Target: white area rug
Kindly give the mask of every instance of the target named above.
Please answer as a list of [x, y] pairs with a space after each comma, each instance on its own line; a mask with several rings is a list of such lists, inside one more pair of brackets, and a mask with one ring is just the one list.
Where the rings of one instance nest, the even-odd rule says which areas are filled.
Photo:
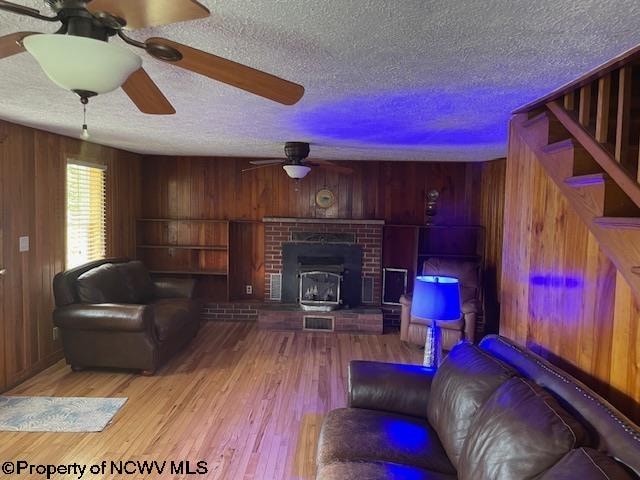
[[0, 396], [0, 431], [29, 432], [98, 432], [103, 430], [110, 422], [127, 400], [127, 398], [58, 397], [8, 396]]

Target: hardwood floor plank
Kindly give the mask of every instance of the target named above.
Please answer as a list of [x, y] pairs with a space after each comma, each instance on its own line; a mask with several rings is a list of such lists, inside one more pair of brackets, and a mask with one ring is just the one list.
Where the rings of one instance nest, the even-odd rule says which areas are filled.
[[[322, 420], [329, 410], [346, 405], [347, 363], [354, 358], [420, 364], [422, 352], [402, 345], [397, 335], [366, 335], [260, 331], [252, 323], [206, 323], [194, 342], [153, 377], [144, 377], [125, 372], [89, 371], [73, 373], [62, 361], [10, 391], [8, 395], [31, 395], [128, 397], [128, 401], [109, 427], [100, 433], [18, 433], [0, 432], [0, 458], [47, 464], [74, 463], [96, 464], [102, 461], [153, 460], [189, 460], [193, 466], [199, 460], [207, 461], [210, 479], [290, 480], [314, 479], [316, 446]], [[191, 478], [186, 475], [174, 475], [161, 478]], [[116, 479], [118, 475], [104, 475], [105, 479]]]

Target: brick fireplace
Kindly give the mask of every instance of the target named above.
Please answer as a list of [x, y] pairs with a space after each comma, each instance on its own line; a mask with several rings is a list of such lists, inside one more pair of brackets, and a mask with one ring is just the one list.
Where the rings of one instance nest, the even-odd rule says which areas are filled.
[[356, 245], [362, 249], [362, 304], [379, 305], [381, 297], [381, 272], [382, 232], [384, 221], [380, 220], [315, 219], [266, 217], [263, 221], [265, 226], [265, 302], [271, 302], [278, 301], [271, 288], [273, 283], [272, 274], [283, 275], [283, 245], [310, 242], [316, 232], [319, 238], [335, 236], [338, 242], [342, 241]]
[[[258, 324], [260, 328], [282, 330], [323, 330], [383, 334], [383, 314], [380, 308], [382, 283], [381, 278], [382, 232], [384, 221], [375, 220], [312, 219], [268, 217], [264, 219], [265, 229], [265, 305], [258, 311]], [[294, 282], [299, 282], [308, 261], [313, 270], [340, 272], [344, 298], [340, 308], [327, 312], [308, 312], [304, 305], [296, 304], [301, 294], [296, 295]]]

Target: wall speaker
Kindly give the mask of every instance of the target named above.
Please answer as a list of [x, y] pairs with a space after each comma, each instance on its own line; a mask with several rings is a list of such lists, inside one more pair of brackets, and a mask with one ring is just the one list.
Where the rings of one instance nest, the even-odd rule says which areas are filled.
[[383, 294], [382, 303], [389, 305], [400, 305], [400, 297], [407, 292], [407, 281], [408, 269], [383, 268]]

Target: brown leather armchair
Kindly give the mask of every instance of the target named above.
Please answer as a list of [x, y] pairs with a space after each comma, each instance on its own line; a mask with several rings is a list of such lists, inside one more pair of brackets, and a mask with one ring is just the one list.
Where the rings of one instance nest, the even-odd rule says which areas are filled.
[[[422, 275], [440, 275], [458, 278], [460, 283], [462, 316], [458, 321], [438, 321], [437, 325], [441, 328], [442, 340], [442, 348], [448, 352], [457, 343], [463, 339], [473, 342], [475, 337], [476, 320], [482, 309], [480, 299], [480, 270], [478, 262], [466, 260], [433, 257], [424, 262]], [[405, 295], [400, 298], [401, 308], [401, 329], [400, 336], [402, 341], [420, 346], [424, 346], [426, 338], [426, 326], [431, 325], [431, 321], [413, 316], [411, 315], [412, 295]]]
[[125, 259], [106, 259], [94, 262], [57, 274], [54, 279], [54, 291], [56, 306], [53, 314], [54, 324], [60, 328], [65, 356], [68, 364], [75, 370], [91, 367], [119, 368], [140, 370], [144, 374], [152, 374], [165, 361], [189, 342], [198, 332], [200, 321], [200, 304], [193, 299], [194, 281], [190, 279], [152, 279], [142, 262]]

